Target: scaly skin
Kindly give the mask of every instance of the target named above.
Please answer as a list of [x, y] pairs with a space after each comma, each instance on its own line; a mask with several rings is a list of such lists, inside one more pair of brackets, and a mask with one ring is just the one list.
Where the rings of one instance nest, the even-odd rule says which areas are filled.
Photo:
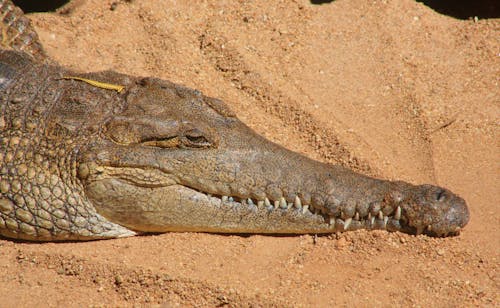
[[[438, 236], [457, 234], [470, 219], [465, 201], [444, 188], [428, 185], [415, 186], [408, 183], [386, 181], [365, 176], [339, 166], [324, 164], [290, 151], [259, 136], [239, 120], [222, 101], [204, 96], [198, 91], [154, 78], [141, 78], [110, 72], [79, 74], [18, 51], [0, 51], [0, 234], [9, 237], [38, 241], [83, 240], [122, 237], [147, 232], [188, 231], [243, 233], [325, 233], [362, 229], [380, 229]], [[121, 92], [102, 84], [89, 84], [68, 76], [125, 86]]]
[[30, 55], [39, 61], [43, 61], [47, 56], [40, 42], [37, 34], [31, 25], [29, 19], [24, 16], [22, 11], [9, 0], [0, 0], [0, 49], [7, 49], [11, 48], [15, 50], [23, 51]]

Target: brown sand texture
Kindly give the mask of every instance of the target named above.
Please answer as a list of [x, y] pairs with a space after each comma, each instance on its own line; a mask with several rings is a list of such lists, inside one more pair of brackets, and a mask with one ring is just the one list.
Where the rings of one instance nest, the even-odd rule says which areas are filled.
[[472, 220], [459, 237], [434, 238], [396, 233], [359, 231], [318, 237], [311, 235], [282, 237], [255, 235], [250, 236], [174, 233], [95, 242], [34, 244], [0, 239], [0, 307], [121, 307], [125, 306], [190, 307], [378, 307], [397, 306], [420, 307], [500, 307], [498, 270], [500, 246], [499, 228], [500, 164], [499, 112], [500, 94], [500, 19], [459, 19], [435, 11], [430, 7], [412, 0], [339, 0], [317, 6], [306, 0], [244, 1], [144, 1], [74, 0], [58, 12], [29, 14], [49, 55], [64, 66], [86, 72], [111, 69], [127, 74], [159, 77], [197, 89], [227, 102], [242, 121], [269, 139], [318, 160], [343, 165], [373, 176], [444, 186], [461, 195], [469, 204]]

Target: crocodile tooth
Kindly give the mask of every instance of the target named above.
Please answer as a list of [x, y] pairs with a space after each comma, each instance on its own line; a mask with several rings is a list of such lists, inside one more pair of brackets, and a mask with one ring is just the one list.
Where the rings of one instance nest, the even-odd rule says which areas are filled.
[[355, 220], [359, 221], [360, 217], [358, 212], [356, 212], [354, 217], [354, 221]]
[[266, 207], [270, 207], [271, 205], [271, 204], [268, 198], [265, 198], [264, 203], [266, 206]]
[[228, 201], [228, 196], [222, 196], [221, 201], [222, 199], [223, 204], [224, 203]]
[[366, 219], [371, 220], [372, 217], [371, 213], [368, 213], [368, 218]]
[[206, 194], [210, 199], [212, 196], [212, 194], [208, 193]]
[[247, 201], [248, 205], [254, 205], [254, 203], [252, 199], [248, 198]]
[[308, 211], [309, 207], [309, 205], [304, 205], [302, 209], [302, 213], [304, 214]]
[[228, 200], [230, 202], [234, 202], [234, 198], [233, 197], [229, 197]]
[[274, 200], [274, 208], [277, 209], [279, 207], [280, 203], [277, 199], [275, 202]]
[[382, 211], [379, 211], [378, 213], [378, 217], [381, 221], [382, 220], [384, 219], [384, 215], [383, 215]]
[[401, 208], [402, 207], [398, 206], [394, 215], [394, 219], [399, 220], [401, 219]]
[[264, 201], [258, 201], [257, 204], [258, 207], [260, 208], [264, 206]]
[[287, 203], [284, 197], [281, 197], [279, 201], [279, 206], [284, 209], [288, 208], [287, 207]]
[[350, 225], [352, 221], [352, 218], [347, 218], [344, 223], [344, 230], [347, 230]]
[[423, 233], [423, 227], [417, 227], [416, 230], [416, 235], [419, 235]]
[[388, 220], [389, 219], [388, 216], [385, 216], [384, 219], [384, 228], [386, 228]]
[[335, 217], [330, 217], [329, 222], [329, 224], [333, 227], [335, 227], [335, 223], [336, 221]]
[[375, 222], [375, 217], [371, 217], [370, 222], [371, 220], [371, 225], [373, 226]]
[[302, 204], [300, 198], [297, 196], [295, 196], [294, 204], [295, 208], [299, 208], [298, 209], [302, 208]]
[[293, 204], [294, 203], [288, 203], [287, 205], [287, 209], [288, 209], [292, 208]]
[[432, 231], [432, 225], [428, 225], [427, 227], [427, 231], [430, 231], [428, 232]]

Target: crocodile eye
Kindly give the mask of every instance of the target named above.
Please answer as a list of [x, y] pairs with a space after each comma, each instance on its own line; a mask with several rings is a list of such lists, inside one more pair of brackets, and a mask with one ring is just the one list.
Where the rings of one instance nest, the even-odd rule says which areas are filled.
[[206, 148], [211, 146], [212, 144], [203, 134], [202, 132], [197, 129], [193, 129], [186, 132], [183, 139], [184, 143], [185, 146], [189, 147]]
[[207, 139], [203, 136], [186, 136], [186, 137], [189, 141], [190, 142], [194, 144], [202, 144], [209, 143]]

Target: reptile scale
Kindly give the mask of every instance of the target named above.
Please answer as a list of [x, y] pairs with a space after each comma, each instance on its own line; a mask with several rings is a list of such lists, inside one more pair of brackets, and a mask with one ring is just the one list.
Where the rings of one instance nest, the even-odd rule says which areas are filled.
[[10, 0], [0, 0], [0, 226], [0, 234], [7, 237], [37, 241], [87, 240], [123, 237], [150, 232], [185, 231], [276, 234], [327, 233], [364, 229], [381, 229], [434, 236], [456, 235], [469, 221], [469, 213], [465, 201], [445, 188], [429, 185], [413, 185], [405, 182], [381, 180], [356, 173], [341, 166], [322, 163], [288, 150], [261, 137], [239, 120], [225, 103], [194, 90], [161, 79], [130, 76], [110, 71], [83, 74], [64, 68], [48, 58], [30, 22]]

